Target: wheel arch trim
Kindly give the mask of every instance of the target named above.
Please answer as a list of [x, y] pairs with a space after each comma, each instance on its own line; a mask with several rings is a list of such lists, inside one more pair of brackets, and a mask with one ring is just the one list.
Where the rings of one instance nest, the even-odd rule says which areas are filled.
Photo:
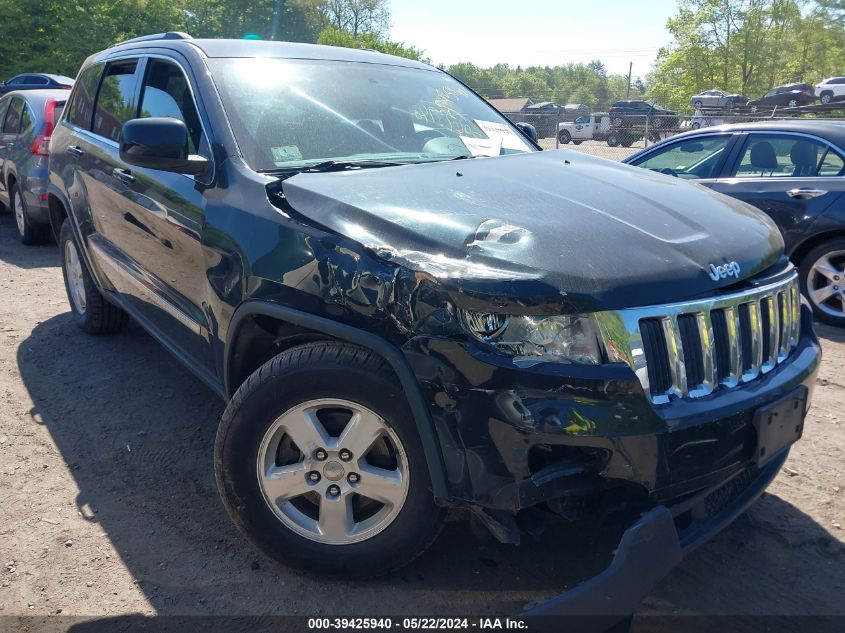
[[242, 304], [236, 309], [228, 328], [223, 365], [225, 392], [230, 399], [233, 394], [233, 386], [230, 381], [231, 359], [236, 339], [244, 320], [256, 316], [265, 316], [331, 336], [338, 340], [355, 344], [370, 350], [386, 360], [398, 377], [415, 422], [423, 448], [432, 484], [432, 489], [435, 499], [444, 499], [448, 497], [448, 489], [443, 458], [433, 421], [418, 383], [407, 360], [398, 348], [377, 335], [359, 329], [352, 326], [278, 304], [253, 299]]

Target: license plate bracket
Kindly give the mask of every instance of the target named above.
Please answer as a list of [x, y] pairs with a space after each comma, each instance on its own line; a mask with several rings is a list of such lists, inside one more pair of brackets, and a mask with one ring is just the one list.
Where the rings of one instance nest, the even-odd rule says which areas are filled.
[[756, 411], [753, 419], [753, 423], [757, 432], [757, 446], [754, 460], [760, 468], [784, 448], [798, 440], [802, 436], [808, 391], [806, 387], [802, 386], [786, 396]]

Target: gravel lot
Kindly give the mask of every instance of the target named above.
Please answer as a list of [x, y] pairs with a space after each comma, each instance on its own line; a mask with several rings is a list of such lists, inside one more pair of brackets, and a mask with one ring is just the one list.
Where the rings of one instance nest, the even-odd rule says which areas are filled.
[[[409, 568], [386, 578], [362, 583], [328, 581], [280, 569], [256, 553], [237, 533], [217, 499], [212, 472], [212, 443], [222, 403], [137, 326], [118, 336], [93, 339], [75, 328], [70, 319], [55, 246], [23, 247], [13, 236], [13, 218], [4, 213], [0, 217], [0, 553], [0, 616], [56, 614], [121, 618], [130, 614], [233, 615], [293, 614], [396, 615], [515, 613], [526, 603], [561, 592], [608, 562], [615, 534], [573, 528], [553, 532], [517, 548], [477, 539], [466, 522], [451, 522], [430, 551]], [[826, 355], [805, 433], [771, 490], [732, 526], [685, 561], [646, 599], [641, 614], [845, 614], [845, 372], [845, 332], [818, 326]]]

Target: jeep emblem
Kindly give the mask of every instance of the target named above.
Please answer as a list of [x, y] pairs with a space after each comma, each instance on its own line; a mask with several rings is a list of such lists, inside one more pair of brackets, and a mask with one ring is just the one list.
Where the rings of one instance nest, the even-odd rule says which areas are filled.
[[718, 266], [711, 264], [709, 266], [710, 271], [709, 275], [712, 280], [715, 281], [729, 277], [733, 277], [738, 278], [741, 270], [740, 266], [735, 260], [727, 264]]

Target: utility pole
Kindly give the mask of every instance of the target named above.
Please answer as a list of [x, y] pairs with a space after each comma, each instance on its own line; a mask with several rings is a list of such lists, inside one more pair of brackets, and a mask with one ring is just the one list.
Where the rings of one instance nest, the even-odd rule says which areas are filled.
[[277, 39], [280, 16], [281, 8], [281, 0], [275, 0], [272, 18], [270, 39], [275, 40]]
[[629, 62], [629, 72], [627, 78], [627, 86], [626, 99], [630, 98], [630, 93], [632, 74], [632, 62], [633, 61]]

